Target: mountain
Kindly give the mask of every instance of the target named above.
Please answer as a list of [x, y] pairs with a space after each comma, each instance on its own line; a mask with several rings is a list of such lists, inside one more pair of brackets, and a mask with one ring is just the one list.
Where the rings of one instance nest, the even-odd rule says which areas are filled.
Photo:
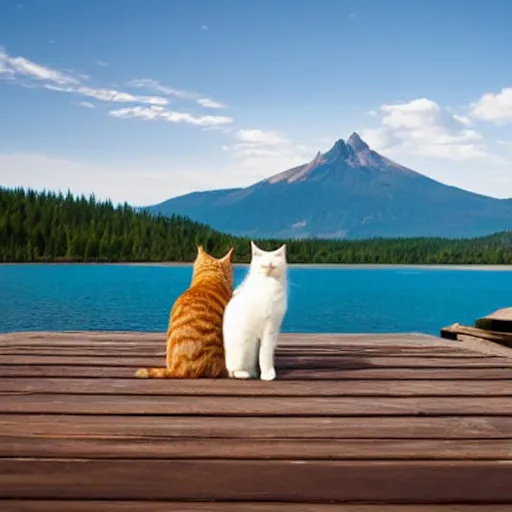
[[153, 213], [184, 215], [224, 232], [252, 237], [293, 238], [301, 237], [342, 238], [437, 236], [454, 238], [480, 236], [503, 230], [512, 230], [512, 200], [496, 199], [443, 184], [389, 160], [372, 149], [354, 132], [346, 142], [340, 138], [327, 153], [318, 153], [311, 162], [288, 170], [247, 187], [192, 193], [174, 198], [148, 208]]

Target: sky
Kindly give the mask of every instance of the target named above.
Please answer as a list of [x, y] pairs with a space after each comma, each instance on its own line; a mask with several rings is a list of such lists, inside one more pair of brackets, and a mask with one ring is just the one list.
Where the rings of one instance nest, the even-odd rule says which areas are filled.
[[87, 0], [1, 0], [0, 5], [0, 186], [19, 186], [88, 194], [136, 205], [150, 205], [191, 191], [244, 186], [315, 158], [317, 151], [326, 152], [336, 141], [357, 131], [373, 149], [401, 164], [447, 184], [495, 197], [512, 197], [512, 30], [512, 3], [507, 0], [292, 0]]

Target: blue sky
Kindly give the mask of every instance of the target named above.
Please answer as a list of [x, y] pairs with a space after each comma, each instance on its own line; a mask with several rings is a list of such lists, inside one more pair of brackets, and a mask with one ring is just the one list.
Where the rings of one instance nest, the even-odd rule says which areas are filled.
[[312, 159], [318, 150], [326, 152], [335, 141], [357, 130], [373, 148], [396, 161], [443, 182], [497, 197], [512, 197], [512, 68], [509, 64], [512, 47], [512, 3], [505, 0], [476, 1], [346, 0], [120, 0], [1, 0], [0, 5], [0, 185], [71, 190], [138, 204], [150, 204], [188, 191], [246, 185]]

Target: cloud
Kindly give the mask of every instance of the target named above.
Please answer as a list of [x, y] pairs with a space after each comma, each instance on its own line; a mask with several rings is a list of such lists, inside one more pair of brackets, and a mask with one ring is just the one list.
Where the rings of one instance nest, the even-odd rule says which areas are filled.
[[100, 101], [116, 103], [122, 102], [135, 103], [140, 103], [154, 105], [165, 105], [169, 102], [166, 98], [154, 96], [139, 96], [124, 92], [110, 89], [94, 88], [86, 86], [72, 87], [63, 87], [50, 84], [46, 84], [44, 88], [54, 91], [79, 94], [80, 95], [93, 98]]
[[141, 103], [153, 105], [164, 105], [168, 104], [168, 100], [162, 97], [154, 96], [140, 96], [120, 91], [110, 89], [96, 88], [82, 86], [76, 89], [76, 92], [85, 96], [94, 98], [101, 101], [118, 103], [116, 102], [122, 102]]
[[146, 107], [138, 106], [135, 107], [109, 111], [109, 115], [113, 117], [124, 119], [135, 118], [146, 120], [161, 121], [165, 121], [173, 123], [182, 123], [205, 127], [220, 126], [232, 123], [233, 118], [225, 116], [195, 116], [189, 113], [167, 110], [159, 106]]
[[215, 109], [224, 109], [229, 107], [227, 105], [208, 98], [198, 98], [195, 102], [206, 108]]
[[503, 124], [512, 122], [512, 88], [504, 88], [498, 93], [486, 93], [477, 101], [470, 104], [470, 111], [472, 116], [478, 120], [489, 121], [499, 124]]
[[201, 24], [201, 29], [204, 30], [208, 30], [209, 27], [207, 25], [203, 24], [202, 26]]
[[[2, 171], [2, 187], [19, 187], [66, 192], [69, 188], [73, 194], [83, 194], [87, 196], [93, 192], [98, 199], [110, 199], [115, 203], [127, 202], [133, 205], [145, 205], [154, 204], [174, 196], [200, 189], [210, 189], [222, 186], [230, 186], [233, 178], [227, 173], [213, 172], [203, 167], [199, 170], [193, 167], [185, 168], [175, 162], [163, 161], [149, 162], [128, 162], [109, 164], [100, 164], [93, 162], [79, 161], [37, 153], [0, 153], [0, 167]], [[180, 167], [180, 171], [168, 171], [173, 167]]]
[[18, 77], [24, 77], [39, 81], [51, 82], [60, 85], [76, 85], [80, 83], [80, 78], [58, 71], [52, 69], [38, 64], [23, 57], [10, 57], [2, 47], [0, 47], [0, 77], [11, 79]]
[[75, 105], [85, 108], [92, 109], [96, 108], [94, 104], [90, 102], [86, 101], [77, 101], [79, 102], [74, 102]]
[[286, 145], [290, 143], [289, 139], [275, 131], [267, 131], [256, 129], [239, 129], [234, 136], [244, 144], [249, 145], [254, 144], [266, 146], [279, 146]]
[[162, 84], [158, 81], [152, 79], [144, 78], [142, 79], [135, 79], [128, 82], [127, 85], [132, 87], [143, 88], [182, 99], [195, 99], [198, 95], [197, 93], [173, 88]]
[[[40, 85], [46, 89], [58, 92], [69, 93], [96, 99], [100, 101], [116, 103], [120, 102], [148, 104], [153, 105], [166, 105], [169, 101], [164, 97], [135, 95], [125, 92], [111, 89], [92, 87], [83, 84], [83, 80], [88, 80], [87, 76], [63, 72], [41, 65], [22, 57], [10, 57], [4, 49], [0, 47], [0, 77], [12, 81], [28, 79], [33, 81], [27, 84], [32, 87], [35, 83], [44, 82]], [[20, 85], [27, 85], [22, 81]]]
[[197, 92], [178, 89], [161, 84], [159, 81], [148, 78], [143, 78], [141, 79], [135, 79], [128, 82], [127, 85], [133, 87], [143, 88], [163, 94], [185, 100], [195, 100], [200, 105], [206, 108], [217, 109], [227, 108], [227, 105], [224, 104], [203, 96]]
[[[208, 162], [197, 162], [194, 166], [181, 161], [165, 159], [152, 161], [131, 159], [126, 162], [100, 163], [66, 158], [39, 153], [0, 153], [0, 167], [2, 171], [2, 187], [28, 187], [39, 190], [61, 191], [65, 194], [69, 188], [73, 194], [94, 194], [99, 199], [111, 199], [115, 204], [126, 202], [138, 206], [154, 204], [176, 196], [194, 191], [250, 185], [256, 181], [255, 177], [244, 168], [231, 168], [215, 166], [209, 167]], [[268, 176], [268, 169], [266, 174], [256, 176], [257, 179]]]
[[[198, 116], [185, 112], [180, 112], [163, 109], [169, 102], [166, 96], [173, 96], [178, 98], [195, 100], [201, 106], [212, 109], [226, 108], [226, 105], [195, 93], [165, 86], [154, 80], [148, 79], [133, 80], [130, 84], [134, 87], [142, 87], [159, 92], [163, 96], [138, 95], [119, 90], [99, 87], [92, 87], [82, 82], [89, 78], [76, 74], [59, 71], [38, 64], [22, 57], [12, 57], [0, 46], [0, 78], [14, 82], [27, 87], [39, 87], [56, 92], [71, 94], [110, 103], [132, 103], [140, 104], [134, 107], [109, 111], [108, 116], [122, 118], [138, 118], [148, 120], [160, 120], [168, 122], [188, 124], [213, 129], [226, 126], [233, 122], [233, 117], [212, 115]], [[94, 104], [88, 101], [76, 101], [76, 105], [86, 108], [95, 108]], [[102, 61], [97, 61], [98, 66], [106, 64]], [[23, 80], [30, 79], [29, 83]]]
[[219, 102], [217, 102], [208, 98], [198, 98], [197, 101], [198, 104], [206, 108], [215, 109], [223, 109], [228, 107], [224, 104]]
[[286, 136], [278, 132], [258, 129], [239, 129], [234, 132], [235, 144], [222, 146], [223, 150], [231, 155], [234, 161], [234, 171], [241, 172], [246, 181], [252, 182], [269, 177], [278, 172], [306, 163], [314, 157], [315, 151], [308, 147], [295, 143]]
[[102, 67], [107, 67], [110, 65], [106, 62], [101, 60], [97, 60], [96, 63], [97, 66]]
[[389, 153], [405, 153], [458, 161], [490, 158], [480, 133], [470, 128], [471, 120], [467, 117], [454, 114], [428, 98], [421, 98], [405, 103], [385, 104], [380, 107], [381, 119], [381, 126], [375, 129], [362, 130], [362, 135], [374, 149]]

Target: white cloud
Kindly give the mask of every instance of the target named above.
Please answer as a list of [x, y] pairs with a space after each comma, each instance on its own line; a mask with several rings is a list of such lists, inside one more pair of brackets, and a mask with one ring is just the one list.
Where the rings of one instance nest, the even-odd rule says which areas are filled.
[[474, 123], [473, 122], [469, 117], [461, 115], [455, 114], [453, 114], [454, 119], [455, 119], [461, 123], [466, 126], [473, 126]]
[[29, 78], [34, 80], [50, 82], [61, 85], [75, 85], [80, 83], [79, 78], [38, 64], [23, 57], [12, 57], [0, 46], [0, 75], [8, 78], [21, 77]]
[[69, 87], [63, 87], [50, 84], [45, 84], [44, 88], [54, 91], [79, 94], [80, 95], [93, 98], [100, 101], [116, 103], [122, 102], [135, 103], [140, 103], [154, 105], [165, 105], [169, 102], [166, 98], [154, 96], [138, 96], [128, 93], [111, 89], [93, 88], [87, 86]]
[[126, 84], [133, 87], [143, 88], [163, 94], [185, 100], [195, 100], [200, 105], [206, 108], [219, 109], [227, 108], [227, 105], [207, 97], [204, 97], [197, 92], [178, 89], [161, 84], [159, 81], [147, 78], [140, 79], [134, 79]]
[[110, 65], [106, 62], [101, 60], [97, 60], [96, 63], [97, 66], [102, 67], [107, 67]]
[[116, 202], [122, 202], [127, 201], [134, 204], [139, 204], [155, 200], [164, 199], [156, 193], [162, 185], [172, 185], [172, 181], [177, 179], [174, 173], [146, 172], [142, 169], [119, 168], [69, 160], [61, 158], [56, 158], [41, 154], [10, 153], [12, 154], [0, 154], [0, 162], [2, 185], [6, 187], [29, 187], [39, 190], [43, 189], [66, 192], [68, 188], [75, 194], [87, 194], [94, 193], [99, 198], [105, 199], [110, 198]]
[[240, 171], [233, 176], [232, 170], [218, 168], [212, 169], [205, 164], [192, 166], [182, 162], [164, 160], [119, 162], [110, 164], [81, 161], [35, 153], [0, 153], [0, 178], [3, 187], [19, 187], [66, 192], [69, 188], [73, 194], [83, 194], [87, 196], [93, 192], [98, 199], [110, 199], [115, 203], [127, 202], [136, 206], [151, 205], [179, 195], [188, 193], [192, 191], [231, 187], [237, 184], [248, 185], [254, 181]]
[[92, 109], [96, 108], [94, 104], [90, 102], [86, 101], [77, 101], [79, 102], [74, 102], [75, 105], [85, 108]]
[[204, 24], [202, 26], [201, 24], [201, 29], [204, 30], [208, 30], [208, 26]]
[[486, 93], [476, 102], [470, 104], [471, 115], [475, 118], [480, 120], [493, 122], [497, 124], [504, 124], [512, 121], [512, 88], [504, 88], [498, 93]]
[[117, 103], [117, 102], [140, 103], [154, 105], [166, 105], [168, 102], [167, 98], [155, 96], [139, 96], [117, 90], [102, 88], [97, 88], [83, 85], [82, 81], [89, 78], [84, 75], [72, 74], [52, 69], [48, 67], [40, 65], [22, 57], [12, 57], [7, 54], [4, 49], [0, 47], [0, 78], [11, 80], [19, 80], [27, 79], [35, 81], [27, 84], [22, 81], [20, 84], [32, 86], [36, 83], [43, 82], [42, 87], [49, 90], [60, 92], [69, 93], [92, 98], [100, 101]]
[[189, 113], [168, 110], [158, 106], [146, 107], [136, 106], [138, 107], [126, 108], [110, 111], [109, 115], [113, 117], [125, 119], [134, 118], [139, 118], [145, 120], [160, 120], [175, 123], [182, 123], [205, 127], [212, 126], [219, 126], [229, 124], [233, 122], [232, 117], [222, 116], [195, 116]]
[[225, 104], [212, 100], [208, 98], [198, 98], [197, 101], [198, 104], [206, 108], [215, 109], [223, 109], [228, 107]]
[[138, 96], [128, 93], [110, 89], [94, 88], [82, 86], [76, 89], [76, 92], [85, 96], [94, 98], [101, 101], [110, 102], [127, 102], [146, 103], [152, 105], [165, 105], [169, 102], [165, 98], [153, 96]]
[[256, 129], [241, 129], [236, 132], [235, 137], [243, 143], [250, 144], [256, 144], [266, 146], [280, 146], [289, 144], [290, 142], [288, 138], [277, 132], [273, 131], [267, 131]]
[[277, 173], [308, 162], [315, 156], [315, 150], [295, 143], [286, 136], [278, 132], [258, 129], [239, 129], [233, 133], [236, 142], [231, 145], [226, 145], [221, 148], [234, 158], [233, 172], [241, 172], [244, 177], [243, 184], [252, 183], [258, 180], [269, 177]]
[[[119, 103], [135, 103], [158, 106], [168, 105], [169, 101], [166, 97], [162, 96], [137, 95], [117, 90], [84, 85], [81, 80], [88, 78], [75, 74], [65, 73], [40, 65], [22, 57], [11, 57], [0, 46], [0, 78], [11, 80], [17, 80], [25, 78], [43, 82], [42, 87], [53, 91], [73, 94], [95, 99], [102, 102]], [[153, 90], [167, 96], [172, 96], [182, 99], [194, 100], [203, 107], [214, 109], [227, 108], [224, 104], [202, 96], [195, 92], [180, 90], [163, 85], [154, 80], [148, 79], [132, 80], [129, 84], [134, 87], [139, 87]], [[167, 117], [172, 122], [186, 122], [203, 126], [213, 126], [232, 122], [232, 118], [220, 116], [209, 116], [195, 117], [188, 114], [179, 114], [170, 112]], [[187, 121], [173, 121], [183, 115], [188, 116]], [[102, 61], [97, 61], [97, 65], [104, 66], [108, 64]], [[139, 111], [136, 116], [142, 117], [146, 115]]]
[[178, 89], [167, 86], [162, 84], [158, 81], [152, 79], [144, 78], [142, 79], [135, 79], [128, 82], [127, 85], [132, 87], [143, 88], [182, 99], [195, 99], [198, 95], [197, 93]]
[[385, 104], [380, 107], [381, 115], [381, 126], [375, 129], [362, 130], [362, 136], [374, 149], [393, 153], [405, 153], [458, 161], [490, 158], [480, 133], [467, 127], [472, 123], [468, 118], [451, 113], [448, 109], [444, 109], [435, 102], [426, 98], [420, 98], [407, 103]]
[[[73, 94], [95, 99], [102, 102], [121, 103], [136, 103], [148, 105], [161, 106], [167, 105], [169, 101], [165, 96], [171, 96], [185, 100], [194, 100], [197, 104], [210, 109], [225, 109], [227, 105], [194, 92], [169, 87], [151, 79], [141, 79], [133, 80], [127, 84], [133, 87], [143, 88], [157, 92], [164, 96], [144, 95], [137, 95], [118, 90], [84, 85], [82, 80], [89, 80], [87, 76], [60, 71], [38, 64], [23, 57], [12, 57], [0, 46], [0, 79], [12, 81], [18, 81], [20, 85], [32, 87], [38, 82], [43, 82], [42, 87], [53, 91]], [[187, 121], [174, 121], [177, 117], [177, 113], [171, 113], [167, 117], [172, 122], [187, 122], [203, 126], [214, 126], [232, 122], [231, 118], [220, 116], [209, 116], [195, 117], [189, 114], [184, 114], [189, 117]], [[99, 60], [95, 63], [102, 67], [109, 66], [106, 62]], [[33, 82], [26, 83], [21, 80], [28, 79]], [[141, 117], [140, 111], [137, 115]]]

